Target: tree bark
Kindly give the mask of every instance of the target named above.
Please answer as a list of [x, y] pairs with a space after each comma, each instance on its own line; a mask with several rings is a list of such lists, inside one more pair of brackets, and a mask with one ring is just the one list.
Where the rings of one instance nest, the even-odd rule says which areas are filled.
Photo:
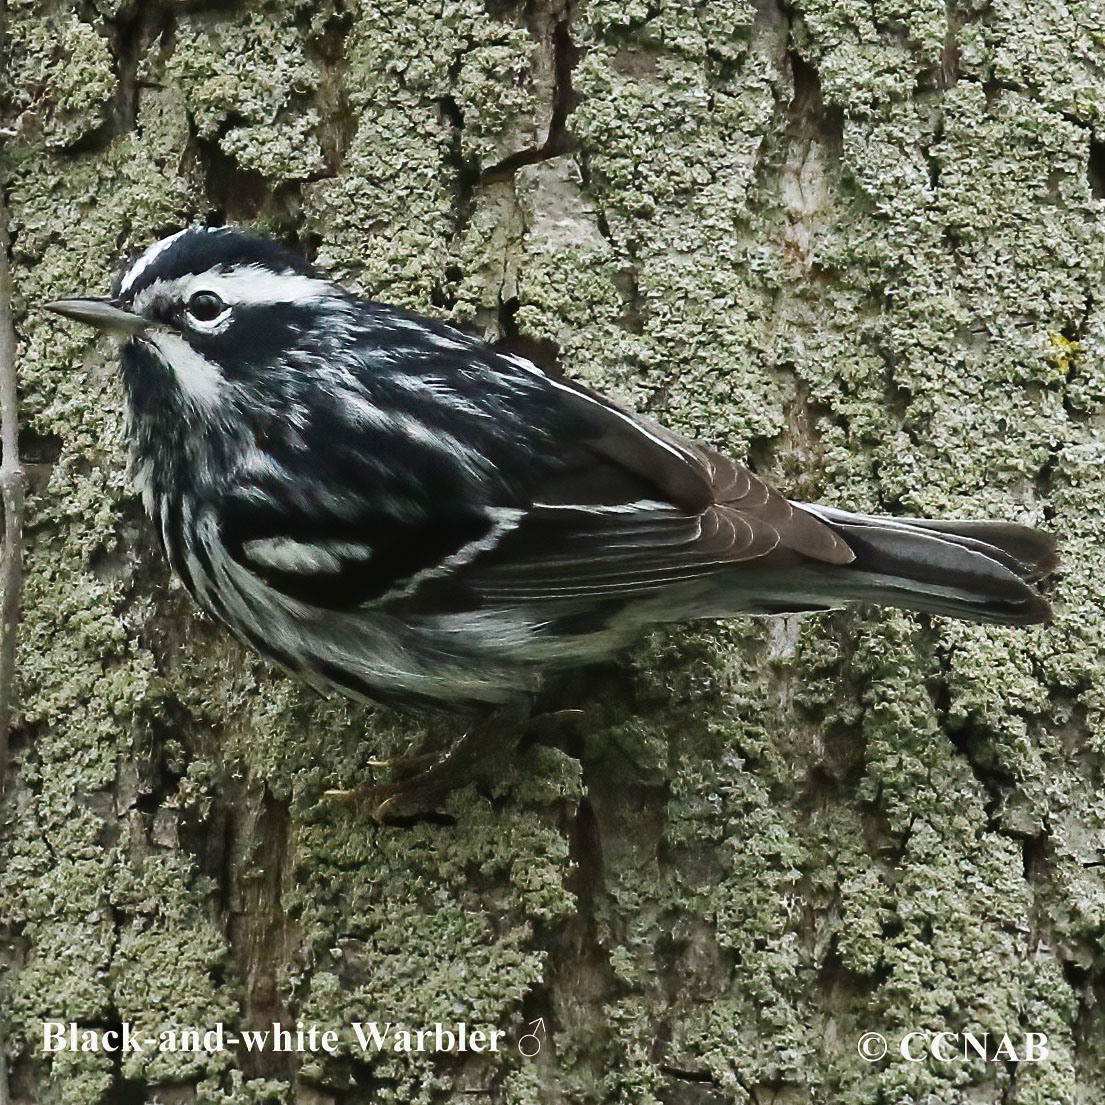
[[[9, 11], [3, 183], [11, 217], [27, 501], [19, 691], [2, 828], [0, 1008], [13, 1102], [568, 1103], [1048, 1103], [1093, 1101], [1105, 1074], [1102, 525], [1104, 498], [1105, 23], [1095, 2], [732, 2], [511, 0], [26, 3]], [[526, 747], [450, 798], [445, 817], [381, 828], [326, 802], [323, 791], [371, 779], [369, 762], [435, 738], [419, 720], [319, 697], [276, 673], [197, 612], [170, 577], [125, 472], [121, 392], [111, 348], [36, 306], [66, 293], [102, 294], [127, 256], [191, 221], [243, 224], [299, 247], [340, 280], [496, 339], [752, 464], [793, 496], [883, 513], [1021, 519], [1062, 536], [1054, 623], [1019, 632], [870, 609], [659, 630], [618, 663], [563, 692], [584, 713], [574, 736]], [[100, 1033], [129, 1026], [142, 1050], [45, 1050], [44, 1024]], [[500, 1032], [496, 1050], [456, 1050], [458, 1023], [467, 1031]], [[987, 1062], [964, 1050], [965, 1033], [990, 1034]], [[395, 1050], [400, 1029], [422, 1029], [425, 1050]], [[373, 1022], [386, 1044], [361, 1048], [354, 1025]], [[336, 1032], [333, 1052], [294, 1032]], [[247, 1047], [245, 1031], [271, 1032], [264, 1047]], [[294, 1033], [279, 1049], [273, 1022]]]

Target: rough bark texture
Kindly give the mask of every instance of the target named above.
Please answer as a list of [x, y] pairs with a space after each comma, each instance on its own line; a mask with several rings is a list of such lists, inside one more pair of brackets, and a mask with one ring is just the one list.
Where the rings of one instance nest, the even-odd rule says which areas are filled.
[[[578, 1103], [1048, 1103], [1098, 1100], [1105, 1073], [1105, 674], [1101, 602], [1105, 387], [1105, 20], [1097, 0], [800, 0], [796, 3], [463, 0], [218, 3], [10, 0], [4, 184], [11, 208], [29, 497], [18, 716], [4, 817], [0, 909], [6, 970], [0, 995], [14, 1102]], [[300, 245], [340, 279], [561, 362], [576, 377], [754, 464], [795, 495], [862, 509], [1030, 520], [1063, 535], [1055, 624], [1018, 633], [872, 610], [660, 632], [577, 696], [585, 713], [576, 745], [534, 745], [451, 799], [449, 820], [379, 829], [325, 803], [322, 791], [368, 778], [368, 761], [426, 737], [416, 721], [316, 697], [273, 672], [196, 612], [169, 576], [125, 476], [120, 390], [109, 345], [34, 308], [66, 292], [100, 293], [126, 255], [194, 219], [240, 222]], [[265, 1028], [274, 1020], [340, 1030], [338, 1055], [225, 1052], [42, 1053], [46, 1018], [92, 1026]], [[506, 1030], [496, 1054], [361, 1053], [350, 1022], [460, 1022]], [[1046, 1035], [1050, 1057], [1042, 1063], [905, 1060], [894, 1049], [911, 1029]], [[890, 1054], [865, 1063], [856, 1043], [869, 1030], [888, 1036]], [[538, 1017], [547, 1031], [536, 1059], [515, 1045]]]

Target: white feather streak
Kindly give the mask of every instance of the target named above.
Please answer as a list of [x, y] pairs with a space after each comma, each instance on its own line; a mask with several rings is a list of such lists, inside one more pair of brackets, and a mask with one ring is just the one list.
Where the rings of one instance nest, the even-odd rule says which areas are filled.
[[180, 336], [167, 331], [149, 331], [145, 339], [157, 352], [164, 365], [173, 373], [180, 387], [197, 407], [210, 407], [218, 402], [221, 394], [223, 379], [217, 366], [196, 352], [189, 343]]
[[335, 573], [341, 571], [344, 560], [368, 561], [372, 555], [372, 549], [364, 545], [348, 542], [301, 542], [287, 537], [257, 538], [243, 544], [242, 549], [247, 558], [260, 566], [280, 571], [306, 575], [321, 573]]

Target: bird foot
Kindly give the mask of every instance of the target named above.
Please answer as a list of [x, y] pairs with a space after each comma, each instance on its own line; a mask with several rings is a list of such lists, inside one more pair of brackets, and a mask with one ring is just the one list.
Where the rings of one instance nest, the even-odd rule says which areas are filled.
[[347, 790], [327, 790], [324, 796], [382, 824], [435, 812], [449, 793], [470, 781], [479, 765], [512, 749], [524, 735], [542, 736], [569, 721], [574, 721], [583, 715], [580, 710], [563, 710], [536, 716], [521, 724], [500, 719], [493, 719], [473, 726], [443, 751], [373, 762], [397, 768], [407, 773], [403, 778], [380, 784], [366, 784]]
[[495, 722], [487, 722], [469, 729], [443, 751], [398, 758], [384, 763], [406, 773], [403, 778], [379, 784], [366, 784], [347, 790], [328, 790], [323, 795], [383, 824], [432, 812], [438, 809], [449, 792], [468, 782], [474, 768], [491, 754], [517, 742], [520, 734], [511, 727]]

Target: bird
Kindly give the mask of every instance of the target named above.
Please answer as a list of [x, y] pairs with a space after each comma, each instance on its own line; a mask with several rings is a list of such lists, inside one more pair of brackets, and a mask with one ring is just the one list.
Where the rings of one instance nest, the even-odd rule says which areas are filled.
[[1013, 521], [883, 517], [790, 500], [744, 464], [660, 425], [557, 373], [429, 317], [364, 298], [335, 283], [292, 249], [238, 228], [191, 226], [153, 243], [116, 278], [107, 298], [70, 297], [43, 305], [51, 311], [109, 334], [118, 341], [132, 479], [172, 568], [199, 606], [258, 653], [314, 687], [388, 705], [455, 714], [475, 723], [530, 704], [552, 674], [617, 654], [653, 624], [830, 609], [857, 601], [985, 623], [1028, 625], [1046, 622], [1052, 611], [1037, 584], [1058, 562], [1054, 537]]

